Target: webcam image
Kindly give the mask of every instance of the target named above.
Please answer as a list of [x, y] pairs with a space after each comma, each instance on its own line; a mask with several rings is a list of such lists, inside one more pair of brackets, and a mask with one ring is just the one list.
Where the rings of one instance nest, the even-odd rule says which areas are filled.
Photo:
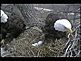
[[80, 48], [81, 46], [81, 42], [80, 38], [81, 34], [80, 29], [81, 28], [80, 23], [81, 18], [80, 14], [81, 8], [81, 4], [1, 4], [1, 8], [0, 12], [1, 14], [0, 18], [1, 18], [0, 24], [1, 28], [0, 33], [0, 42], [1, 48], [0, 46], [1, 52], [1, 57], [80, 57], [81, 52]]

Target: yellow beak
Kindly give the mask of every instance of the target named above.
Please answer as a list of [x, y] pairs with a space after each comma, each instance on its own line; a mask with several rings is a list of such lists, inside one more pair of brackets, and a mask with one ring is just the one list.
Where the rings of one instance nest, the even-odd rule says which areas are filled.
[[70, 29], [70, 33], [73, 33], [73, 31], [74, 30]]
[[68, 37], [69, 39], [70, 35], [73, 37], [73, 33], [72, 35], [73, 31], [72, 29], [67, 29]]
[[71, 34], [72, 33], [73, 33], [72, 29], [67, 29], [67, 32]]

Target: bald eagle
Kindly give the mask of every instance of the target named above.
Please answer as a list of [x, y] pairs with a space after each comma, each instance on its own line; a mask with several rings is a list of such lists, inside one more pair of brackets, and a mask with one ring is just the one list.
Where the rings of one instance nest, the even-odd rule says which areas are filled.
[[1, 14], [0, 19], [1, 17], [0, 26], [1, 26], [0, 31], [0, 40], [4, 38], [5, 38], [6, 33], [7, 33], [5, 29], [4, 30], [4, 25], [5, 25], [8, 19], [8, 17], [4, 11], [2, 10], [0, 10], [1, 12], [0, 11]]
[[45, 35], [45, 38], [52, 38], [57, 39], [55, 38], [59, 39], [65, 37], [67, 37], [67, 33], [68, 34], [72, 33], [72, 27], [71, 23], [64, 15], [60, 14], [55, 14], [52, 13], [48, 14], [47, 18], [46, 16], [45, 25], [43, 31]]
[[25, 26], [27, 25], [25, 25], [23, 20], [18, 16], [12, 13], [9, 17], [6, 13], [5, 14], [3, 10], [1, 10], [1, 19], [0, 26], [1, 24], [0, 36], [0, 40], [7, 39], [9, 41], [10, 39], [10, 41], [14, 38], [18, 37], [25, 29]]
[[[42, 29], [45, 35], [45, 39], [47, 43], [48, 41], [47, 42], [48, 38], [50, 38], [54, 40], [55, 39], [59, 39], [65, 37], [66, 37], [74, 31], [72, 31], [72, 27], [71, 23], [64, 15], [60, 14], [56, 14], [50, 13], [51, 14], [47, 14], [49, 15], [47, 16], [45, 21], [45, 25]], [[42, 42], [44, 41], [40, 41], [31, 45], [34, 46], [38, 46], [44, 43]]]

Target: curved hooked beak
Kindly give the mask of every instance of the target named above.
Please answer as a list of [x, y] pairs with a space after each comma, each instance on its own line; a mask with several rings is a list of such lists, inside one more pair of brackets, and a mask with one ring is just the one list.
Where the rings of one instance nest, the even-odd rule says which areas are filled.
[[67, 29], [67, 33], [69, 33], [68, 36], [69, 39], [70, 35], [73, 37], [72, 32], [73, 34], [73, 30], [71, 29]]
[[71, 33], [72, 35], [73, 31], [72, 29], [71, 29], [69, 29], [69, 33]]

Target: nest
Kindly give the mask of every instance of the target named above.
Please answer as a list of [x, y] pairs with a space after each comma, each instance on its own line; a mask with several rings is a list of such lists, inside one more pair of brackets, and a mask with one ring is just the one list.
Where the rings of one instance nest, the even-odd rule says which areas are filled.
[[32, 46], [33, 39], [34, 40], [38, 39], [36, 40], [42, 39], [40, 40], [45, 40], [44, 36], [42, 37], [40, 37], [44, 34], [38, 30], [37, 27], [32, 27], [26, 30], [25, 31], [25, 32], [21, 34], [18, 38], [14, 39], [12, 39], [14, 40], [10, 42], [12, 43], [7, 44], [8, 52], [6, 55], [6, 57], [11, 57], [16, 56], [14, 57], [18, 56], [17, 57], [19, 56], [20, 57], [24, 56], [29, 57], [53, 57], [51, 56], [55, 57], [53, 56], [59, 56], [63, 55], [63, 50], [65, 45], [65, 41], [63, 41], [63, 39], [56, 40], [50, 39], [49, 38], [50, 42], [49, 43], [47, 42], [43, 42], [45, 43], [41, 46], [35, 47]]
[[[76, 24], [77, 24], [76, 28], [74, 28], [73, 36], [68, 39], [66, 37], [58, 39], [56, 39], [50, 38], [46, 39], [44, 34], [42, 30], [36, 26], [30, 27], [26, 27], [26, 29], [23, 34], [22, 32], [18, 37], [13, 39], [10, 43], [6, 44], [7, 52], [2, 55], [2, 57], [79, 57], [80, 55], [80, 43], [79, 45], [80, 39], [80, 20], [77, 20]], [[42, 46], [40, 46], [36, 47], [32, 46], [33, 41], [38, 41], [36, 40], [40, 40], [44, 41], [44, 45], [43, 43]]]

